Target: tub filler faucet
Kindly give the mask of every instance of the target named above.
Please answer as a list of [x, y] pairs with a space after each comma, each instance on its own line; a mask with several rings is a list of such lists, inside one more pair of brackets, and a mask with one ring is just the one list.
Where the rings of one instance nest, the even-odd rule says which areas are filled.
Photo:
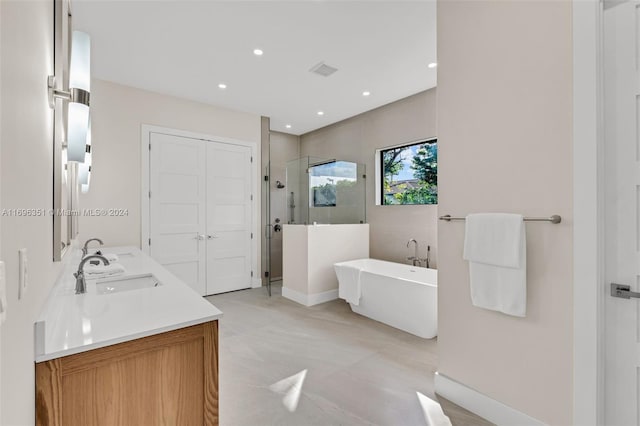
[[428, 245], [427, 248], [427, 252], [425, 262], [426, 260], [426, 268], [430, 268], [430, 245]]
[[418, 242], [414, 239], [410, 239], [407, 243], [407, 248], [409, 248], [410, 244], [414, 242], [414, 256], [407, 257], [407, 260], [412, 262], [413, 267], [414, 266], [418, 266], [415, 264], [419, 263], [418, 252]]
[[414, 256], [407, 257], [407, 261], [410, 261], [414, 267], [415, 266], [422, 267], [423, 265], [427, 268], [431, 267], [430, 266], [430, 245], [427, 246], [426, 256], [427, 257], [423, 259], [418, 257], [418, 242], [414, 239], [410, 239], [407, 243], [407, 248], [409, 248], [410, 244], [414, 242]]

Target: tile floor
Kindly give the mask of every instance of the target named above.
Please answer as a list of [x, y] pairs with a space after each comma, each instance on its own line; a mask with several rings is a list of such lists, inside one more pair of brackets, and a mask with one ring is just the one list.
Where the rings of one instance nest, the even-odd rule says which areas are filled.
[[[308, 308], [281, 297], [280, 286], [274, 286], [273, 296], [268, 299], [265, 287], [207, 297], [209, 301], [225, 312], [220, 324], [220, 426], [315, 425], [380, 425], [409, 426], [426, 424], [416, 394], [420, 392], [433, 399], [433, 375], [437, 367], [436, 340], [422, 339], [353, 313], [344, 301], [338, 300]], [[305, 370], [306, 374], [295, 412], [286, 408], [295, 406], [295, 398], [269, 389], [274, 384]], [[438, 399], [454, 425], [490, 425], [486, 421], [443, 399]]]

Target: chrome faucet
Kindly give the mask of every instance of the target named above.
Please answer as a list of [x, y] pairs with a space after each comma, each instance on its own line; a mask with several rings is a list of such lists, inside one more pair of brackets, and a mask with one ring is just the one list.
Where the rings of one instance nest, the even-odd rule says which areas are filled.
[[407, 243], [407, 249], [413, 241], [414, 245], [414, 255], [413, 257], [409, 257], [406, 259], [412, 261], [413, 266], [416, 266], [416, 262], [418, 262], [419, 261], [418, 256], [418, 242], [414, 239], [410, 239]]
[[426, 268], [430, 268], [430, 251], [431, 249], [429, 244], [427, 247], [427, 248], [426, 263]]
[[98, 259], [102, 261], [104, 265], [109, 265], [109, 261], [105, 257], [101, 255], [91, 255], [83, 258], [79, 265], [78, 270], [74, 275], [76, 279], [76, 283], [75, 292], [77, 294], [81, 294], [86, 293], [86, 283], [84, 275], [84, 271], [83, 269], [86, 262], [92, 259]]
[[92, 238], [86, 241], [82, 250], [82, 257], [84, 258], [88, 253], [88, 244], [93, 241], [97, 241], [100, 245], [103, 245], [103, 241], [101, 239], [97, 238]]

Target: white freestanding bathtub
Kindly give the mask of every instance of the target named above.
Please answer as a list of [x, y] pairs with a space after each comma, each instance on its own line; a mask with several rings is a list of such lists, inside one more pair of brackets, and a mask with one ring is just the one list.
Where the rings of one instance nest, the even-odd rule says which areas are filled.
[[360, 297], [356, 303], [353, 299], [349, 301], [352, 311], [423, 338], [434, 338], [437, 334], [437, 270], [372, 259], [360, 259], [351, 261], [337, 263], [334, 265], [339, 282], [339, 286], [347, 285], [352, 286], [356, 284], [353, 280], [360, 279], [359, 288]]

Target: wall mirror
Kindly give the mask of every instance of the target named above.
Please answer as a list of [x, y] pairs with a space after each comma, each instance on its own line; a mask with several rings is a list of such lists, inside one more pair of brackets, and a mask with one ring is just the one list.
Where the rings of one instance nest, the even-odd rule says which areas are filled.
[[[53, 152], [53, 204], [52, 208], [53, 232], [53, 261], [60, 261], [71, 246], [71, 241], [77, 233], [77, 223], [78, 199], [75, 180], [76, 172], [74, 163], [67, 163], [66, 154], [66, 128], [68, 108], [68, 103], [57, 100], [54, 105], [53, 112], [54, 123]], [[64, 90], [68, 90], [67, 84], [69, 73], [70, 31], [71, 22], [69, 4], [68, 0], [53, 0], [54, 6], [54, 57], [53, 70], [59, 85]]]

